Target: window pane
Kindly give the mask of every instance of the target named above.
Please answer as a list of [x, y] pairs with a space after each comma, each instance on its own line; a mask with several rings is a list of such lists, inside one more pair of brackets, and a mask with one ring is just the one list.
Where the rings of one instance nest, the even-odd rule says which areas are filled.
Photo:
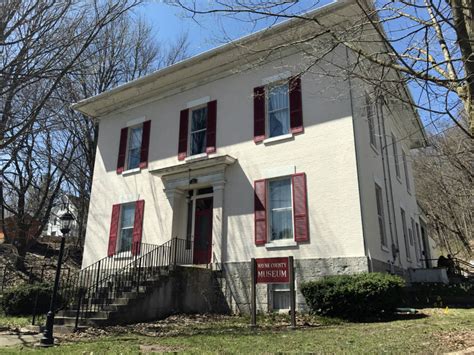
[[282, 85], [271, 88], [269, 92], [269, 102], [268, 100], [269, 107], [269, 111], [273, 111], [283, 109], [287, 109], [288, 107], [288, 89], [287, 85]]
[[140, 126], [141, 127], [136, 127], [131, 129], [130, 132], [130, 141], [129, 145], [130, 149], [139, 148], [141, 147], [142, 133], [142, 127]]
[[125, 204], [127, 205], [122, 205], [121, 226], [121, 228], [133, 227], [134, 221], [135, 208], [135, 204]]
[[133, 234], [133, 228], [127, 228], [129, 229], [124, 229], [121, 231], [120, 242], [119, 252], [128, 251], [132, 250], [131, 249]]
[[289, 133], [289, 128], [288, 109], [271, 113], [269, 113], [269, 136], [274, 137], [282, 135]]
[[269, 122], [268, 124], [269, 136], [273, 137], [289, 133], [290, 129], [289, 124], [289, 113], [288, 106], [289, 108], [288, 97], [288, 87], [286, 84], [280, 86], [274, 87], [270, 89], [268, 97], [268, 110], [269, 114], [268, 116]]
[[291, 191], [291, 183], [290, 179], [270, 181], [269, 186], [269, 196], [271, 229], [271, 240], [289, 239], [293, 238], [293, 225], [292, 214]]
[[133, 169], [139, 167], [140, 161], [140, 157], [141, 149], [139, 148], [137, 149], [132, 149], [129, 151], [128, 164], [128, 169]]
[[197, 130], [205, 129], [207, 126], [207, 107], [202, 107], [204, 108], [197, 109], [192, 111], [191, 129], [191, 133]]
[[270, 181], [269, 188], [270, 186], [270, 204], [272, 209], [277, 208], [287, 207], [291, 207], [291, 182], [289, 178], [287, 179]]
[[205, 152], [206, 146], [206, 130], [197, 132], [191, 134], [191, 139], [190, 154], [192, 155], [199, 154]]
[[128, 152], [127, 169], [133, 169], [138, 167], [140, 162], [140, 156], [142, 136], [142, 126], [138, 127], [130, 128], [130, 132], [128, 148]]
[[292, 221], [292, 213], [291, 208], [287, 210], [275, 210], [271, 212], [271, 217], [272, 225], [271, 231], [272, 235], [271, 236], [271, 240], [291, 239], [293, 238]]

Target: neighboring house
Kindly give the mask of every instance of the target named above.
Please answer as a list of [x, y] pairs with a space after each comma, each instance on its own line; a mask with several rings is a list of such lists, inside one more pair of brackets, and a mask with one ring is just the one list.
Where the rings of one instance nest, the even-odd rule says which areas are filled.
[[[77, 218], [77, 197], [69, 195], [65, 195], [62, 200], [63, 200], [60, 204], [56, 206], [51, 209], [50, 217], [43, 231], [42, 236], [55, 237], [62, 235], [60, 231], [61, 227], [61, 223], [60, 218], [63, 214], [69, 211], [71, 213]], [[78, 226], [76, 221], [74, 220], [71, 226], [71, 230], [69, 233], [69, 237], [78, 237]]]
[[[289, 21], [186, 60], [76, 104], [74, 109], [97, 119], [100, 126], [83, 260], [83, 268], [107, 256], [111, 258], [130, 256], [131, 242], [161, 244], [173, 238], [188, 239], [193, 252], [193, 264], [211, 264], [222, 268], [232, 283], [234, 301], [245, 308], [249, 303], [250, 258], [293, 256], [296, 261], [297, 292], [301, 283], [324, 275], [373, 271], [404, 273], [406, 269], [423, 267], [422, 261], [427, 239], [423, 242], [409, 150], [425, 145], [425, 134], [416, 112], [411, 107], [376, 101], [362, 84], [318, 75], [309, 71], [299, 75], [307, 63], [307, 56], [295, 46], [283, 46], [289, 38], [310, 36], [313, 27], [296, 21]], [[288, 288], [284, 285], [258, 285], [259, 305], [264, 309], [285, 309], [288, 305]], [[315, 12], [315, 16], [329, 17], [336, 13], [351, 13], [352, 9], [346, 2], [333, 4]], [[332, 55], [334, 61], [347, 62], [351, 58], [342, 47]], [[262, 51], [279, 46], [283, 48], [264, 57]], [[331, 63], [321, 64], [325, 71], [337, 70]], [[298, 308], [305, 303], [298, 291]]]

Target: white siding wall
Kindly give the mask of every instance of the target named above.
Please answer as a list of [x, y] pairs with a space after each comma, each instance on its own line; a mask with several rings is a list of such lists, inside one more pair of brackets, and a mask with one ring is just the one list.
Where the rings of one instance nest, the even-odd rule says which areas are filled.
[[[364, 89], [359, 86], [353, 90], [354, 109], [354, 121], [357, 143], [359, 174], [364, 232], [366, 237], [367, 253], [371, 258], [384, 262], [392, 260], [390, 228], [387, 205], [386, 190], [389, 186], [388, 168], [386, 168], [387, 187], [384, 183], [384, 175], [382, 161], [382, 151], [379, 136], [379, 132], [383, 134], [382, 126], [379, 130], [376, 116], [374, 119], [375, 128], [377, 135], [377, 150], [371, 146], [369, 138], [369, 130], [365, 106]], [[391, 106], [389, 111], [384, 106], [383, 113], [379, 114], [380, 123], [384, 116], [388, 148], [388, 162], [390, 166], [391, 184], [392, 182], [395, 216], [395, 223], [393, 217], [392, 206], [390, 202], [390, 210], [392, 222], [396, 225], [397, 233], [392, 229], [394, 243], [397, 235], [400, 253], [394, 265], [405, 268], [421, 266], [421, 263], [415, 261], [415, 246], [410, 245], [411, 261], [407, 261], [400, 211], [401, 206], [406, 211], [407, 229], [411, 227], [411, 217], [419, 224], [419, 216], [415, 193], [411, 160], [406, 131], [400, 128], [400, 117], [395, 113], [397, 109]], [[375, 181], [382, 188], [383, 194], [385, 222], [388, 248], [383, 248], [380, 237], [375, 194]], [[397, 145], [400, 169], [400, 178], [396, 177], [393, 149], [391, 137], [392, 132], [398, 140]], [[405, 171], [402, 158], [402, 149], [407, 154], [408, 170], [410, 181], [410, 192], [408, 192], [405, 180]], [[387, 197], [391, 200], [390, 189]]]
[[[267, 146], [253, 143], [253, 88], [262, 85], [262, 79], [295, 68], [302, 59], [299, 55], [294, 55], [282, 61], [273, 62], [256, 69], [238, 73], [161, 100], [145, 104], [121, 113], [117, 113], [101, 119], [85, 248], [83, 266], [88, 265], [106, 255], [112, 208], [113, 204], [145, 198], [143, 242], [152, 243], [162, 243], [171, 238], [172, 210], [164, 192], [162, 180], [146, 170], [127, 176], [116, 175], [116, 167], [120, 130], [130, 120], [144, 116], [152, 120], [149, 159], [150, 170], [178, 164], [177, 156], [179, 121], [179, 113], [189, 101], [207, 96], [217, 100], [217, 155], [227, 154], [239, 160], [227, 169], [224, 202], [224, 261], [247, 261], [252, 257], [293, 255], [297, 258], [321, 258], [363, 256], [364, 251], [353, 131], [348, 82], [337, 82], [311, 74], [304, 74], [302, 81], [304, 133], [295, 136], [293, 140]], [[263, 246], [254, 246], [253, 181], [263, 177], [267, 169], [294, 166], [297, 172], [305, 172], [307, 177], [310, 232], [310, 243], [292, 249], [268, 250]]]

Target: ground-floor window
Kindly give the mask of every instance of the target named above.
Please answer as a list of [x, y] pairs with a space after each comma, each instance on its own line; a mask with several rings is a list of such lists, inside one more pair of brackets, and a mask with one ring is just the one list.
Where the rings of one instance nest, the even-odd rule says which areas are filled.
[[133, 232], [135, 215], [135, 203], [130, 203], [128, 204], [124, 204], [121, 206], [120, 223], [120, 235], [118, 243], [117, 252], [122, 252], [131, 251], [132, 247]]
[[285, 178], [274, 180], [270, 180], [268, 184], [269, 190], [269, 205], [270, 217], [269, 221], [270, 227], [270, 241], [285, 239], [293, 239], [293, 227], [292, 204], [291, 179], [289, 176]]
[[276, 311], [285, 310], [290, 310], [290, 284], [274, 284], [270, 285], [272, 294], [271, 293], [272, 306], [272, 310]]

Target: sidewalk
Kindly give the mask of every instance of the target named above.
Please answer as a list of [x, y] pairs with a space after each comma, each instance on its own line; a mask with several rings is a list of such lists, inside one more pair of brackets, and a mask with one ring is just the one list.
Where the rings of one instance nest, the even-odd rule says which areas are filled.
[[0, 332], [0, 348], [12, 346], [25, 345], [29, 344], [30, 345], [39, 342], [42, 336], [42, 334], [34, 332], [25, 332], [22, 330], [17, 331], [4, 331]]

